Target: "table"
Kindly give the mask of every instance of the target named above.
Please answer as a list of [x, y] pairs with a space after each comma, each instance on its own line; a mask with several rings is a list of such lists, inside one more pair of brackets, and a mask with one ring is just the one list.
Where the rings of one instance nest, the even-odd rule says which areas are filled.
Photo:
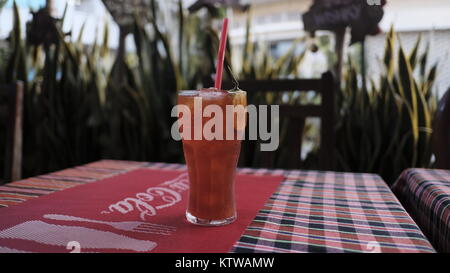
[[439, 252], [450, 252], [450, 170], [408, 169], [402, 173], [400, 177], [392, 187], [392, 189], [397, 196], [416, 222]]
[[[260, 211], [233, 248], [231, 252], [317, 252], [427, 252], [435, 252], [432, 246], [381, 178], [377, 175], [293, 170], [295, 171], [255, 169], [239, 169], [240, 173], [261, 176], [271, 174], [284, 176], [285, 180]], [[0, 187], [0, 206], [5, 207], [14, 205], [33, 198], [86, 183], [90, 183], [122, 173], [141, 168], [185, 170], [186, 166], [177, 164], [149, 163], [104, 160], [74, 168], [24, 180]]]

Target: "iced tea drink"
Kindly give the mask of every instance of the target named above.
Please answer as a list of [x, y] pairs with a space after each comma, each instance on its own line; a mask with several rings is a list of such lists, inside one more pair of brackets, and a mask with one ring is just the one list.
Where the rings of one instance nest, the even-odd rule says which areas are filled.
[[[240, 105], [247, 107], [246, 92], [242, 91], [233, 92], [219, 91], [211, 88], [198, 91], [181, 91], [178, 96], [178, 105], [187, 105], [191, 113], [191, 128], [180, 127], [180, 131], [191, 129], [190, 138], [182, 137], [185, 160], [187, 165], [190, 183], [189, 200], [186, 216], [188, 221], [194, 224], [211, 226], [224, 225], [233, 222], [236, 218], [235, 189], [235, 175], [241, 148], [241, 141], [237, 137], [245, 128], [245, 112], [243, 121], [237, 117], [240, 113], [235, 112], [227, 117], [227, 105], [235, 106]], [[194, 132], [200, 128], [193, 128], [200, 123], [203, 129], [209, 120], [216, 117], [200, 117], [202, 121], [196, 120], [194, 113], [195, 98], [202, 98], [201, 109], [202, 113], [208, 105], [217, 105], [223, 111], [222, 128], [214, 128], [223, 131], [223, 140], [218, 139], [206, 140], [202, 134], [202, 140], [195, 140]], [[226, 138], [226, 127], [231, 125], [235, 138], [231, 140]], [[231, 115], [233, 119], [232, 124], [230, 119]]]

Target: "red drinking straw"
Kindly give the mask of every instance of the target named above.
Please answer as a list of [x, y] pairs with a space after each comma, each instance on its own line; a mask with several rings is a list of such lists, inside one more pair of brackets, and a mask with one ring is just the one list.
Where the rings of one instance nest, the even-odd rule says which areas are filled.
[[228, 25], [229, 21], [226, 17], [223, 21], [222, 33], [221, 34], [220, 45], [218, 55], [217, 65], [217, 69], [215, 83], [215, 88], [220, 91], [222, 86], [223, 66], [224, 68], [225, 51], [227, 42], [228, 30]]

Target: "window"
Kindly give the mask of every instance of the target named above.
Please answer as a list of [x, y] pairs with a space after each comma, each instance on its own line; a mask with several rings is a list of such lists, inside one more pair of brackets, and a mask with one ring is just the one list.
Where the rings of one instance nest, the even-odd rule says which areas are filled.
[[299, 21], [301, 19], [300, 12], [288, 12], [286, 15], [288, 21], [290, 22], [295, 21]]
[[256, 23], [257, 25], [261, 25], [265, 24], [267, 20], [266, 21], [266, 16], [258, 16], [256, 19]]
[[93, 5], [93, 1], [91, 0], [71, 0], [71, 4], [73, 4], [76, 10], [86, 12], [91, 12], [95, 9]]
[[269, 20], [273, 23], [278, 23], [282, 21], [282, 14], [280, 13], [275, 14], [271, 15], [271, 20]]

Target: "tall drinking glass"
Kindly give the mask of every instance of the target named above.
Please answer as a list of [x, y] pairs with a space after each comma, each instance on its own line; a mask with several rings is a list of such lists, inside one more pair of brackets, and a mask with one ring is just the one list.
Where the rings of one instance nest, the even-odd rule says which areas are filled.
[[[204, 89], [197, 91], [180, 91], [178, 95], [178, 104], [187, 106], [191, 113], [190, 124], [181, 126], [182, 137], [184, 154], [188, 170], [190, 184], [188, 208], [186, 214], [187, 220], [193, 224], [209, 226], [216, 226], [229, 224], [236, 219], [235, 185], [235, 175], [241, 148], [241, 141], [238, 137], [245, 129], [246, 124], [245, 115], [242, 111], [247, 105], [246, 92], [242, 91], [233, 92], [221, 91], [214, 89]], [[217, 116], [212, 114], [199, 116], [195, 116], [196, 110], [203, 113], [206, 108], [212, 105], [223, 112], [222, 120], [215, 120], [218, 128], [212, 128], [222, 133], [222, 138], [209, 140], [202, 134], [201, 139], [195, 139], [195, 131], [200, 132]], [[231, 114], [227, 113], [227, 106], [242, 106]], [[232, 126], [230, 131], [233, 131], [233, 139], [227, 138], [227, 126]], [[183, 135], [186, 129], [191, 133]], [[201, 105], [198, 103], [201, 97]], [[197, 128], [200, 124], [202, 128]]]

